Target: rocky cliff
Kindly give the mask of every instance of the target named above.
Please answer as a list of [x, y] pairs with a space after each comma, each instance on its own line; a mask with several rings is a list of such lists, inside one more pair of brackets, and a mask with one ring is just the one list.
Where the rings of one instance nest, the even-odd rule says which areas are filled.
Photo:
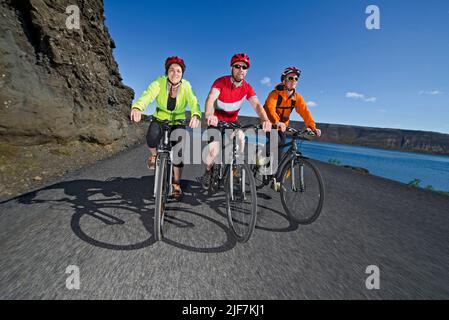
[[[124, 85], [112, 53], [115, 46], [105, 25], [103, 0], [0, 0], [0, 141], [16, 145], [33, 145], [56, 141], [78, 140], [93, 142], [104, 145], [120, 139], [135, 142], [143, 133], [138, 127], [131, 124], [128, 118], [129, 110], [134, 94], [133, 90]], [[69, 29], [66, 22], [73, 12], [66, 12], [67, 6], [76, 5], [79, 9], [79, 29]]]

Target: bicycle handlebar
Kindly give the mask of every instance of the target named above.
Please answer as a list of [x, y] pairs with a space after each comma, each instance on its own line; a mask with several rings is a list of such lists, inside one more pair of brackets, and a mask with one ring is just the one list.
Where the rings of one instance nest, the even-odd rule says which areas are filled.
[[[243, 129], [241, 130], [250, 129], [254, 129], [259, 130], [263, 129], [263, 128], [262, 124], [254, 124], [242, 125], [235, 123], [219, 121], [217, 127], [217, 128], [222, 129]], [[277, 127], [273, 125], [273, 129], [277, 129]]]
[[157, 118], [153, 116], [150, 116], [150, 121], [156, 121], [162, 124], [163, 125], [171, 125], [174, 123], [176, 123], [176, 125], [189, 125], [191, 120], [162, 120]]
[[222, 129], [242, 129], [243, 127], [239, 124], [231, 122], [218, 121], [217, 128]]
[[[251, 124], [243, 126], [242, 125], [230, 122], [219, 121], [217, 127], [217, 128], [222, 129], [254, 129], [259, 130], [263, 129], [263, 128], [262, 124]], [[316, 135], [311, 129], [307, 128], [301, 131], [291, 127], [287, 127], [286, 132], [292, 135], [299, 136], [316, 136]], [[272, 129], [276, 129], [275, 130], [279, 129], [279, 127], [275, 125], [272, 125]]]
[[[303, 135], [312, 136], [316, 136], [316, 135], [311, 129], [307, 128], [304, 130], [300, 131], [291, 127], [287, 127], [286, 130], [286, 132], [291, 134], [294, 135], [300, 136]], [[242, 126], [241, 129], [247, 129], [252, 128], [258, 130], [264, 129], [263, 128], [262, 124], [256, 124], [258, 125], [251, 124], [250, 125]], [[277, 130], [279, 129], [279, 127], [275, 125], [272, 125], [272, 129]]]
[[316, 135], [311, 129], [307, 128], [301, 131], [298, 130], [291, 127], [287, 127], [286, 132], [296, 136], [316, 136]]
[[[251, 124], [249, 125], [243, 126], [242, 129], [252, 129], [261, 130], [263, 129], [263, 125], [262, 124], [258, 124], [254, 125], [255, 124]], [[279, 128], [275, 125], [272, 125], [272, 129], [278, 130], [277, 129]]]

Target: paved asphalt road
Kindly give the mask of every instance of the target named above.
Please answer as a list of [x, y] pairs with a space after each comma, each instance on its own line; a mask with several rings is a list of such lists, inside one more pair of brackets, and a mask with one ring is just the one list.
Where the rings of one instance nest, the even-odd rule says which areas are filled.
[[[0, 204], [0, 299], [320, 299], [386, 299], [449, 298], [449, 198], [424, 190], [417, 190], [399, 183], [318, 162], [327, 189], [326, 200], [321, 217], [311, 226], [298, 226], [288, 222], [280, 204], [279, 195], [267, 189], [259, 194], [259, 217], [255, 233], [248, 244], [236, 243], [229, 232], [224, 214], [223, 194], [210, 198], [202, 194], [196, 179], [204, 170], [199, 166], [187, 166], [185, 170], [185, 196], [183, 202], [169, 205], [177, 225], [172, 225], [166, 241], [155, 243], [152, 237], [152, 203], [150, 196], [154, 180], [145, 164], [147, 149], [141, 146], [65, 177], [63, 181], [36, 192]], [[366, 290], [366, 267], [376, 264], [380, 271], [380, 290]], [[80, 290], [66, 289], [66, 268], [70, 265], [78, 265], [80, 273]]]

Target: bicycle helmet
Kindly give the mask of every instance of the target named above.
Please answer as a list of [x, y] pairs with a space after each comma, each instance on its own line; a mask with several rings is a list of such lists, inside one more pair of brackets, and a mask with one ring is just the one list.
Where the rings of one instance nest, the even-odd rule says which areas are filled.
[[232, 66], [237, 62], [245, 62], [249, 68], [251, 64], [250, 59], [250, 58], [247, 54], [243, 53], [239, 53], [237, 54], [236, 54], [232, 57], [230, 65]]
[[177, 56], [171, 56], [166, 59], [165, 64], [166, 73], [168, 73], [168, 70], [171, 65], [175, 63], [181, 66], [183, 73], [185, 72], [186, 67], [185, 63], [183, 59]]
[[297, 75], [298, 77], [299, 78], [301, 74], [301, 70], [300, 70], [295, 67], [289, 67], [285, 69], [281, 76], [281, 81], [284, 81], [285, 77], [289, 74], [293, 73]]

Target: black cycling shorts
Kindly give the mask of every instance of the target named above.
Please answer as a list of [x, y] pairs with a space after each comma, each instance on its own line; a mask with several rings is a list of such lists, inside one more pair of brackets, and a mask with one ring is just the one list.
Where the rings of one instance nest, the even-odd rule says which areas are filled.
[[[146, 139], [148, 147], [153, 148], [157, 148], [160, 142], [163, 137], [163, 133], [162, 126], [158, 121], [152, 121], [149, 127], [147, 132]], [[174, 126], [170, 126], [172, 132], [173, 131], [177, 129], [186, 129], [186, 127], [182, 125], [172, 125]], [[179, 136], [178, 141], [172, 141], [171, 143], [172, 147], [178, 143], [181, 139], [185, 140], [185, 135], [184, 137], [180, 137]], [[182, 161], [179, 165], [174, 164], [175, 167], [179, 167], [180, 168], [184, 167], [184, 163]], [[180, 149], [179, 153], [179, 157], [182, 157], [182, 152]]]

